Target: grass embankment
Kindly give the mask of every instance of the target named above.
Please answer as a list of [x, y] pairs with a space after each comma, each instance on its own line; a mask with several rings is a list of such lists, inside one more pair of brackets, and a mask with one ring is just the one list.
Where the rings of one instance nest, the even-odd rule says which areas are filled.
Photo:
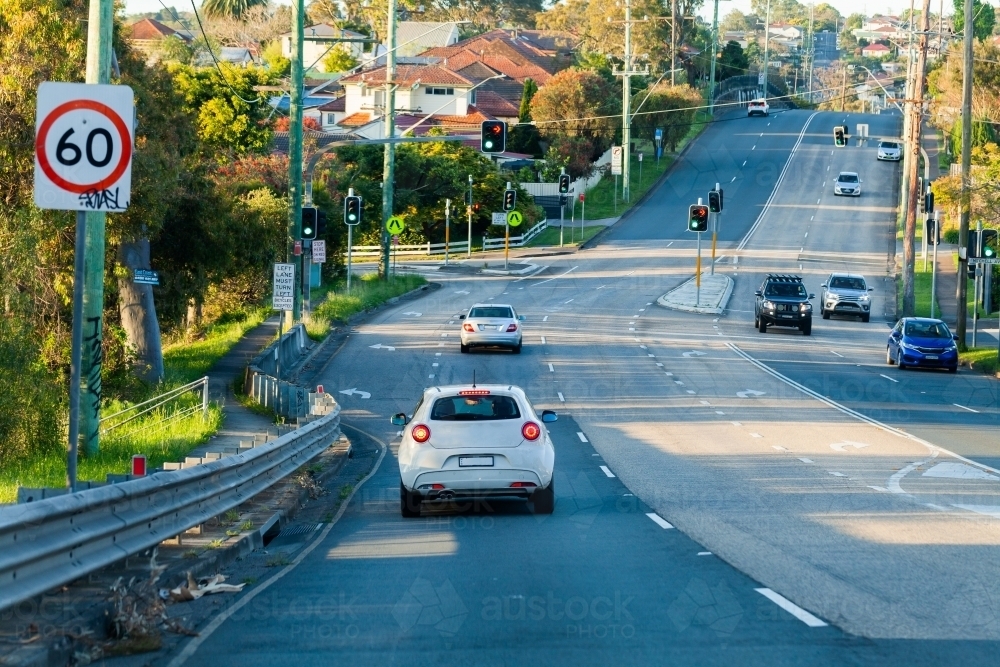
[[[180, 460], [192, 449], [204, 442], [222, 426], [222, 409], [211, 403], [205, 416], [199, 410], [173, 421], [164, 421], [172, 415], [201, 404], [200, 392], [186, 394], [157, 410], [101, 435], [99, 453], [90, 457], [80, 454], [78, 462], [78, 481], [103, 481], [107, 474], [121, 474], [129, 472], [132, 454], [146, 454], [149, 468], [161, 466], [163, 462]], [[107, 400], [102, 407], [102, 417], [106, 417], [138, 403], [200, 378], [248, 331], [262, 322], [270, 311], [260, 308], [224, 317], [206, 328], [200, 339], [190, 342], [179, 341], [167, 344], [164, 349], [165, 380], [159, 385], [150, 387], [132, 402]], [[49, 453], [21, 461], [0, 470], [0, 503], [15, 502], [18, 487], [60, 487], [66, 485], [66, 459], [63, 453]]]
[[308, 335], [315, 340], [320, 340], [328, 334], [332, 325], [345, 322], [353, 315], [374, 308], [393, 298], [425, 285], [427, 281], [422, 276], [407, 274], [395, 276], [389, 280], [381, 281], [375, 273], [353, 277], [350, 293], [346, 292], [346, 281], [340, 280], [331, 285], [314, 289], [311, 293], [311, 299], [318, 304], [313, 311], [306, 325]]
[[[579, 224], [573, 227], [567, 219], [564, 223], [563, 236], [563, 246], [576, 246], [588, 240], [605, 228], [602, 224], [583, 228], [582, 239]], [[541, 232], [528, 243], [526, 247], [559, 246], [560, 238], [559, 221], [549, 221], [549, 227]]]
[[998, 353], [997, 348], [992, 346], [988, 348], [982, 347], [978, 347], [959, 354], [960, 364], [967, 366], [971, 369], [983, 372], [989, 374], [997, 374], [1000, 369], [1000, 365], [998, 365]]

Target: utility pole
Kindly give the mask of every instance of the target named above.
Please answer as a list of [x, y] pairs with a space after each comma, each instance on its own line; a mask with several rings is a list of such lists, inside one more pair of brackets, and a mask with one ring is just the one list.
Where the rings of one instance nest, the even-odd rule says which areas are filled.
[[908, 181], [908, 200], [904, 226], [903, 249], [904, 258], [903, 277], [903, 316], [908, 317], [915, 315], [915, 301], [914, 282], [916, 217], [918, 206], [918, 198], [924, 194], [919, 191], [918, 171], [922, 133], [922, 119], [925, 71], [928, 42], [930, 0], [923, 0], [919, 46], [914, 74], [913, 100], [910, 105], [910, 133], [906, 147], [910, 154]]
[[671, 0], [671, 87], [676, 85], [675, 75], [677, 67], [676, 66], [677, 21], [678, 15], [678, 0]]
[[714, 8], [712, 30], [712, 56], [710, 66], [710, 90], [709, 88], [710, 98], [709, 102], [710, 110], [710, 114], [714, 114], [714, 103], [716, 80], [716, 62], [718, 58], [718, 22], [719, 0], [714, 0]]
[[294, 321], [300, 320], [302, 304], [302, 255], [294, 255], [294, 244], [301, 239], [303, 138], [302, 122], [304, 74], [303, 69], [304, 10], [304, 0], [292, 0], [291, 71], [289, 153], [289, 205], [287, 251], [287, 260], [295, 265], [296, 286], [294, 290], [293, 308], [290, 321], [286, 323], [289, 329]]
[[623, 179], [622, 198], [623, 202], [630, 202], [630, 172], [631, 150], [631, 94], [630, 77], [634, 75], [643, 75], [648, 74], [648, 67], [641, 70], [634, 69], [631, 40], [631, 28], [633, 22], [644, 22], [649, 19], [638, 19], [634, 21], [631, 17], [631, 0], [624, 0], [625, 13], [624, 24], [624, 61], [622, 70], [615, 68], [614, 75], [622, 77], [622, 132], [623, 154], [622, 175]]
[[842, 88], [840, 106], [840, 112], [844, 112], [845, 108], [846, 92], [846, 77], [848, 64], [844, 63], [842, 67]]
[[472, 215], [474, 203], [473, 202], [473, 178], [470, 173], [468, 176], [469, 191], [467, 211], [468, 223], [468, 236], [467, 257], [471, 259], [472, 245]]
[[959, 254], [957, 304], [957, 333], [960, 347], [964, 350], [966, 346], [967, 292], [967, 275], [968, 259], [967, 255], [971, 202], [970, 181], [971, 151], [973, 65], [974, 61], [973, 52], [974, 29], [973, 0], [965, 0], [964, 31], [962, 130], [961, 212], [959, 231]]
[[[388, 0], [388, 19], [386, 43], [385, 85], [384, 118], [385, 138], [390, 139], [394, 138], [395, 77], [396, 19], [397, 7], [396, 0]], [[394, 177], [394, 158], [395, 148], [393, 143], [387, 143], [384, 152], [382, 205], [382, 255], [379, 271], [384, 280], [389, 278], [390, 245], [390, 236], [385, 225], [393, 213]]]
[[766, 102], [767, 96], [767, 90], [769, 74], [768, 70], [769, 64], [769, 34], [770, 12], [770, 0], [767, 0], [766, 11], [766, 15], [764, 28], [764, 39], [765, 43], [764, 48], [764, 53], [763, 70], [764, 74], [763, 89], [763, 93], [762, 97]]
[[[85, 223], [83, 282], [82, 343], [80, 369], [80, 427], [85, 455], [97, 455], [99, 448], [99, 430], [101, 399], [105, 242], [106, 212], [88, 212], [77, 215], [78, 224]], [[113, 0], [90, 0], [85, 82], [89, 84], [110, 84], [110, 79], [114, 6]]]
[[809, 60], [808, 75], [808, 89], [809, 93], [808, 97], [810, 105], [813, 101], [813, 64], [815, 56], [814, 33], [814, 3], [810, 3], [809, 47], [807, 54]]

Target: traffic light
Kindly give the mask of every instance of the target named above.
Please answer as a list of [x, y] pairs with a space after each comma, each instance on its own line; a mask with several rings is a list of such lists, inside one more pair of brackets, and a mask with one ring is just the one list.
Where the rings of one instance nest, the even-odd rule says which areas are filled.
[[481, 209], [481, 205], [479, 202], [475, 202], [472, 206], [472, 208], [475, 213], [479, 213]]
[[565, 194], [569, 193], [570, 183], [570, 178], [568, 174], [561, 174], [559, 177], [559, 194]]
[[708, 227], [709, 211], [709, 207], [704, 205], [699, 204], [689, 206], [689, 216], [688, 231], [695, 232], [702, 232], [707, 231]]
[[722, 211], [723, 207], [722, 190], [713, 190], [708, 193], [709, 208], [711, 212], [718, 213]]
[[505, 151], [507, 130], [506, 123], [502, 121], [483, 121], [481, 127], [481, 151], [485, 153], [501, 153]]
[[349, 196], [345, 198], [344, 219], [345, 224], [352, 225], [356, 225], [360, 223], [362, 219], [362, 198], [358, 196]]
[[994, 229], [983, 229], [980, 242], [980, 257], [992, 259], [998, 257], [998, 230]]
[[316, 234], [317, 238], [321, 238], [325, 236], [327, 224], [328, 219], [325, 212], [321, 209], [317, 209], [317, 223], [316, 228], [317, 230]]
[[846, 146], [845, 134], [842, 126], [835, 126], [834, 131], [835, 145], [838, 147], [842, 147]]
[[515, 210], [516, 206], [516, 190], [511, 189], [507, 189], [504, 193], [503, 202], [503, 210], [508, 212]]
[[302, 214], [301, 237], [304, 240], [312, 240], [316, 238], [318, 228], [317, 224], [318, 222], [317, 209], [314, 207], [302, 207]]
[[471, 189], [467, 189], [465, 193], [465, 202], [467, 206], [468, 206], [472, 205], [473, 201], [473, 194]]

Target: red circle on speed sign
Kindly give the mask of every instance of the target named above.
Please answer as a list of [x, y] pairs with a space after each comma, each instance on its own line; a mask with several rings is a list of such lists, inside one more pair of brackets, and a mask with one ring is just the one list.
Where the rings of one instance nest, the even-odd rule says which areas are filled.
[[[119, 180], [127, 169], [131, 158], [131, 140], [127, 126], [113, 109], [99, 102], [91, 100], [75, 100], [59, 105], [48, 114], [39, 127], [35, 144], [36, 154], [40, 167], [47, 177], [57, 186], [72, 193], [79, 194], [94, 190], [104, 190]], [[121, 155], [118, 163], [109, 175], [100, 181], [89, 184], [78, 184], [68, 181], [57, 174], [52, 167], [45, 151], [47, 136], [54, 122], [67, 113], [81, 109], [95, 111], [109, 119], [118, 132], [122, 147]], [[109, 145], [108, 150], [113, 150]]]
[[585, 200], [585, 195], [584, 193], [580, 193], [579, 196], [579, 200], [582, 202], [586, 201]]

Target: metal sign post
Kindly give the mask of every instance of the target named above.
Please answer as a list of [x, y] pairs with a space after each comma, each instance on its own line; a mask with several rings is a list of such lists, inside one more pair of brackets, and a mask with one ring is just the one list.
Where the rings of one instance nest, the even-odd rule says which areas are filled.
[[[697, 244], [696, 267], [696, 307], [700, 307], [700, 290], [701, 260], [701, 234], [700, 230], [697, 234]], [[698, 200], [698, 205], [702, 205], [704, 199], [700, 198]]]
[[585, 194], [580, 192], [579, 198], [581, 202], [581, 239], [580, 243], [583, 243], [584, 226], [585, 216]]
[[450, 204], [451, 200], [446, 198], [445, 211], [445, 266], [448, 266], [449, 258], [450, 228]]
[[510, 226], [509, 222], [505, 221], [505, 258], [504, 269], [507, 270], [508, 268], [509, 252]]
[[473, 183], [472, 174], [468, 175], [469, 191], [469, 204], [467, 208], [468, 224], [468, 240], [467, 257], [471, 259], [472, 243], [472, 215], [473, 207], [472, 198], [473, 190], [472, 192]]
[[937, 236], [939, 232], [939, 211], [934, 211], [934, 228], [933, 232], [934, 236], [932, 265], [931, 306], [931, 318], [935, 318], [936, 288], [936, 270], [937, 262], [938, 240]]

